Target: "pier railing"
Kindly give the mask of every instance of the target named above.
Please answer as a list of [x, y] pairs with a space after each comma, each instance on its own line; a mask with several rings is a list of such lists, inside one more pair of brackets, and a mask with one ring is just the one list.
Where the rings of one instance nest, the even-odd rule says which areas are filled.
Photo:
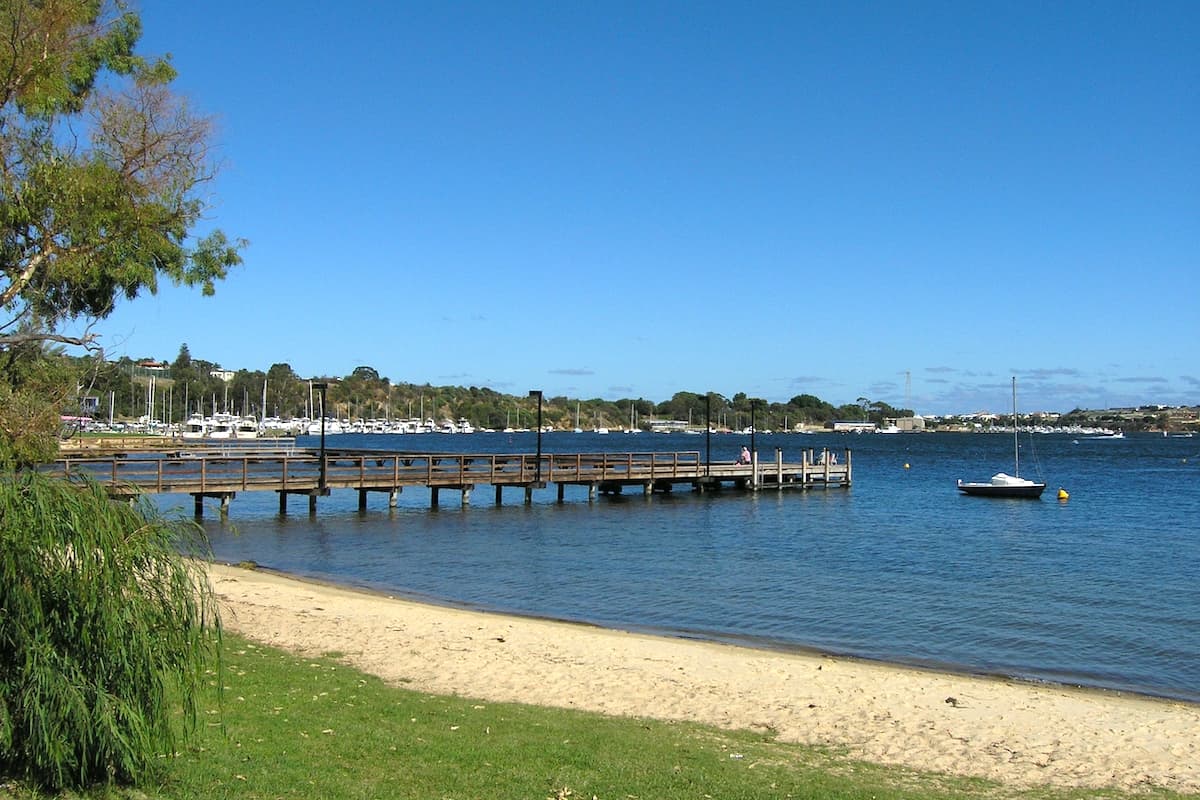
[[367, 492], [389, 492], [391, 505], [402, 488], [415, 486], [429, 488], [435, 506], [439, 489], [461, 489], [464, 503], [477, 485], [492, 484], [499, 504], [503, 487], [524, 487], [527, 503], [534, 489], [557, 483], [560, 502], [566, 485], [588, 485], [590, 498], [598, 492], [620, 492], [622, 487], [641, 486], [646, 494], [669, 490], [677, 484], [690, 484], [698, 490], [715, 489], [726, 483], [749, 489], [851, 485], [850, 451], [841, 466], [833, 458], [817, 461], [812, 450], [804, 450], [801, 462], [785, 463], [779, 450], [773, 462], [747, 464], [703, 461], [700, 451], [624, 453], [543, 453], [539, 459], [535, 454], [455, 453], [424, 453], [338, 449], [321, 451], [292, 449], [290, 441], [281, 448], [263, 442], [255, 449], [204, 448], [130, 452], [109, 456], [62, 457], [43, 470], [75, 480], [85, 476], [103, 484], [112, 496], [126, 497], [155, 493], [190, 493], [197, 501], [197, 514], [203, 497], [220, 497], [223, 509], [237, 492], [278, 491], [281, 511], [285, 511], [287, 494], [307, 494], [314, 510], [316, 498], [334, 489], [354, 489], [360, 492], [360, 507], [365, 508]]
[[[325, 458], [325, 486], [329, 488], [385, 488], [415, 485], [453, 487], [478, 484], [523, 485], [533, 482], [540, 473], [542, 481], [570, 483], [679, 479], [690, 479], [705, 475], [699, 451], [659, 453], [542, 454], [540, 472], [535, 454], [429, 454], [358, 451], [328, 451]], [[117, 490], [170, 493], [266, 490], [295, 491], [317, 488], [321, 477], [320, 455], [309, 451], [241, 453], [201, 451], [178, 455], [140, 453], [122, 457], [60, 457], [48, 471], [68, 477], [86, 475]]]

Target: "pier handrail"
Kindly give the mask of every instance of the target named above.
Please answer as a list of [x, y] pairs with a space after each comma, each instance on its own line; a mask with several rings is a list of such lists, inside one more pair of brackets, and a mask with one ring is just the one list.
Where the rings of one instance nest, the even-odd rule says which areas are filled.
[[[750, 473], [750, 467], [733, 463], [705, 464], [699, 451], [604, 453], [541, 453], [541, 461], [532, 453], [424, 453], [338, 449], [326, 451], [323, 465], [318, 450], [230, 453], [206, 449], [201, 451], [138, 452], [109, 457], [93, 455], [67, 456], [43, 467], [43, 471], [69, 478], [85, 475], [108, 485], [114, 494], [158, 493], [225, 494], [241, 491], [309, 492], [331, 488], [356, 488], [362, 491], [393, 491], [403, 486], [423, 485], [429, 488], [457, 488], [468, 490], [477, 484], [536, 487], [537, 481], [597, 486], [639, 484], [647, 486], [673, 482], [751, 479], [757, 487], [760, 476], [771, 473], [779, 486], [785, 483], [785, 474], [831, 482], [850, 482], [850, 465], [814, 464], [811, 452], [805, 452], [800, 463], [759, 464], [756, 476]], [[318, 483], [324, 473], [325, 484]]]

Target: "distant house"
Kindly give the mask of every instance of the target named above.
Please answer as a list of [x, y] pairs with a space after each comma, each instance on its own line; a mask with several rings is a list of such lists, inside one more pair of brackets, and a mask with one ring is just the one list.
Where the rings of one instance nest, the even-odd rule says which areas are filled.
[[136, 365], [139, 368], [154, 372], [164, 372], [169, 368], [169, 364], [166, 362], [158, 362], [153, 359], [144, 359], [137, 362]]
[[225, 382], [230, 382], [235, 375], [235, 371], [219, 369], [214, 369], [209, 372], [210, 377], [217, 378]]
[[852, 421], [834, 421], [831, 423], [827, 423], [827, 427], [831, 426], [833, 431], [838, 432], [873, 432], [878, 428], [874, 422]]
[[919, 415], [909, 417], [887, 418], [885, 422], [896, 427], [903, 432], [917, 432], [924, 431], [926, 427], [926, 421], [924, 417]]

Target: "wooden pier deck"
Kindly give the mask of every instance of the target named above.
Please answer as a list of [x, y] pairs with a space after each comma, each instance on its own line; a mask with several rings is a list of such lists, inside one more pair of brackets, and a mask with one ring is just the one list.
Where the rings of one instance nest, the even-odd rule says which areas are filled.
[[387, 493], [392, 507], [405, 487], [420, 487], [430, 490], [431, 506], [436, 508], [443, 490], [459, 491], [463, 505], [469, 503], [471, 493], [478, 485], [494, 486], [495, 502], [501, 504], [503, 489], [521, 489], [528, 504], [535, 490], [556, 485], [558, 502], [563, 502], [566, 485], [588, 486], [590, 501], [598, 494], [618, 494], [626, 487], [640, 487], [646, 496], [687, 485], [700, 492], [730, 487], [753, 491], [769, 489], [849, 488], [852, 480], [851, 452], [846, 449], [840, 463], [833, 451], [804, 450], [799, 462], [786, 462], [778, 449], [772, 461], [747, 464], [703, 461], [699, 451], [626, 453], [543, 453], [540, 460], [533, 454], [455, 453], [418, 453], [364, 450], [326, 450], [323, 462], [317, 449], [273, 448], [265, 441], [260, 448], [215, 452], [210, 448], [184, 449], [177, 446], [154, 452], [141, 451], [100, 456], [61, 457], [46, 470], [67, 477], [86, 475], [103, 484], [112, 496], [129, 498], [145, 494], [174, 493], [193, 495], [196, 515], [202, 516], [204, 498], [218, 498], [223, 513], [238, 492], [277, 491], [280, 514], [286, 514], [289, 495], [307, 496], [310, 514], [316, 511], [317, 498], [341, 488], [359, 491], [359, 510], [365, 510], [369, 493]]

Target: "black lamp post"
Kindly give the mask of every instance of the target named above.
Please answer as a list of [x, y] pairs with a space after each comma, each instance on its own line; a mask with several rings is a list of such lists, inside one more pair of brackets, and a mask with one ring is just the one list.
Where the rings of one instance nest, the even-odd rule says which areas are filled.
[[542, 390], [529, 390], [529, 398], [537, 397], [537, 421], [536, 448], [535, 481], [540, 485], [541, 481], [542, 441], [542, 404], [543, 394]]
[[706, 405], [705, 403], [706, 443], [706, 458], [705, 471], [706, 477], [710, 475], [711, 455], [711, 392], [707, 392], [705, 397]]
[[316, 382], [312, 385], [318, 389], [321, 401], [320, 452], [319, 477], [319, 489], [324, 491], [326, 487], [326, 461], [325, 456], [326, 452], [325, 429], [326, 405], [326, 393], [328, 386], [328, 382]]

